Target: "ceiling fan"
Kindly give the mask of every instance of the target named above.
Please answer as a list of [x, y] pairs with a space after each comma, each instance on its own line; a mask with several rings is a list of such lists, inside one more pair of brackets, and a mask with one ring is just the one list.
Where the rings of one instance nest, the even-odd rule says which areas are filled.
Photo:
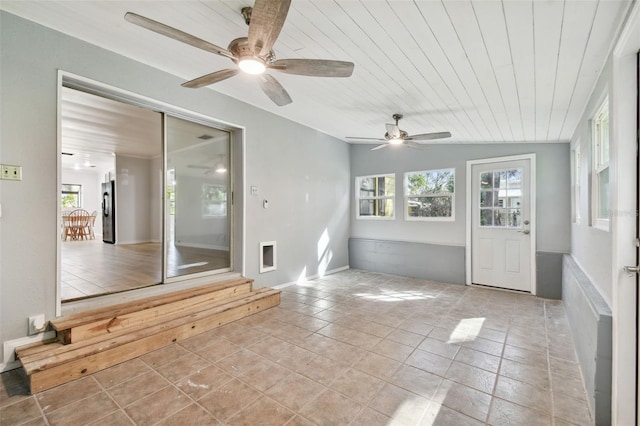
[[230, 59], [238, 66], [217, 71], [181, 84], [185, 88], [198, 88], [222, 81], [236, 75], [242, 71], [249, 74], [255, 74], [262, 90], [278, 107], [290, 104], [292, 100], [288, 93], [274, 77], [263, 72], [268, 69], [290, 74], [320, 77], [348, 77], [352, 75], [354, 66], [353, 62], [311, 59], [283, 59], [277, 60], [272, 48], [283, 26], [292, 0], [256, 0], [253, 7], [245, 7], [241, 9], [242, 15], [249, 26], [248, 37], [243, 37], [232, 40], [227, 49], [220, 47], [182, 31], [132, 12], [125, 13], [125, 19], [129, 22], [170, 38]]
[[422, 149], [422, 145], [413, 141], [423, 141], [447, 138], [452, 136], [450, 132], [439, 132], [411, 135], [398, 127], [399, 120], [403, 118], [403, 114], [393, 114], [392, 117], [395, 120], [395, 124], [386, 123], [385, 125], [387, 130], [383, 138], [348, 137], [345, 138], [349, 139], [362, 141], [366, 143], [372, 143], [369, 141], [379, 141], [386, 142], [371, 149], [372, 150], [376, 150], [384, 148], [391, 145], [404, 145], [413, 148]]

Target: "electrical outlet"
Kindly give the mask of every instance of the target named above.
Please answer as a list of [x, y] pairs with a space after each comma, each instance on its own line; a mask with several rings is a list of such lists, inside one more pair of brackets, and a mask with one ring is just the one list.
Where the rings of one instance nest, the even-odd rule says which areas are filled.
[[2, 164], [1, 167], [1, 179], [6, 180], [15, 180], [19, 181], [22, 180], [22, 166], [6, 165]]
[[44, 332], [47, 326], [47, 322], [45, 320], [45, 314], [38, 314], [40, 315], [30, 316], [28, 320], [29, 330], [28, 335], [32, 335]]

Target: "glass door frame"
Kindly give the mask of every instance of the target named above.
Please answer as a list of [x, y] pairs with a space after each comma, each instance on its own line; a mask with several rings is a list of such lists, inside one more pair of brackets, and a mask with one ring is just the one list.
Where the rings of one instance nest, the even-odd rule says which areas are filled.
[[[148, 289], [150, 294], [163, 293], [158, 288], [171, 283], [183, 281], [185, 286], [204, 284], [203, 278], [216, 276], [228, 272], [244, 273], [245, 234], [244, 192], [241, 188], [234, 188], [239, 178], [244, 183], [245, 166], [244, 147], [244, 126], [234, 124], [148, 97], [63, 70], [58, 70], [57, 79], [57, 167], [56, 185], [58, 189], [62, 183], [61, 170], [62, 137], [61, 132], [61, 93], [63, 87], [68, 87], [95, 95], [154, 111], [162, 114], [163, 128], [162, 153], [163, 151], [162, 194], [162, 281], [150, 287], [139, 289], [134, 296], [130, 290], [123, 293], [97, 295], [78, 303], [72, 302], [62, 310], [61, 243], [58, 231], [61, 225], [60, 214], [60, 193], [56, 198], [57, 224], [55, 237], [57, 242], [56, 261], [55, 316], [59, 316], [120, 302], [124, 300], [133, 300], [144, 296]], [[171, 278], [166, 277], [166, 220], [165, 216], [166, 204], [166, 118], [167, 114], [229, 132], [230, 136], [229, 166], [230, 170], [229, 186], [231, 191], [229, 221], [229, 248], [230, 264], [228, 268]], [[235, 189], [240, 189], [241, 199], [239, 204], [235, 203], [234, 196]], [[237, 150], [241, 163], [237, 164], [235, 156]], [[186, 284], [187, 280], [192, 280], [194, 284]], [[234, 206], [239, 206], [242, 211], [238, 211]], [[233, 269], [239, 266], [240, 270]], [[236, 238], [242, 238], [236, 242]]]
[[[162, 189], [163, 187], [162, 200], [163, 207], [162, 216], [163, 225], [162, 240], [162, 251], [163, 255], [162, 268], [162, 284], [167, 284], [217, 275], [222, 273], [234, 271], [234, 211], [233, 194], [234, 182], [233, 163], [234, 159], [233, 154], [233, 131], [228, 129], [221, 128], [216, 122], [197, 115], [177, 113], [174, 111], [162, 111], [163, 138], [163, 168]], [[169, 223], [168, 219], [169, 213], [169, 207], [166, 190], [167, 184], [167, 175], [169, 171], [168, 160], [168, 116], [175, 118], [225, 131], [229, 134], [229, 179], [228, 186], [232, 195], [228, 195], [227, 210], [229, 241], [229, 267], [196, 273], [174, 276], [169, 278], [167, 265], [168, 253], [167, 245], [169, 230]]]

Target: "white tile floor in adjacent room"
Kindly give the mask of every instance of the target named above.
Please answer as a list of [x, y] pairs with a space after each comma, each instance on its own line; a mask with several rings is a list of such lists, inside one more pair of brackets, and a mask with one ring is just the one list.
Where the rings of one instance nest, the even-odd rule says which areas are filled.
[[280, 306], [178, 343], [82, 379], [30, 397], [21, 369], [1, 374], [0, 390], [0, 424], [5, 425], [133, 425], [312, 425], [505, 425], [593, 425], [562, 301], [540, 299], [529, 295], [351, 270], [283, 289]]

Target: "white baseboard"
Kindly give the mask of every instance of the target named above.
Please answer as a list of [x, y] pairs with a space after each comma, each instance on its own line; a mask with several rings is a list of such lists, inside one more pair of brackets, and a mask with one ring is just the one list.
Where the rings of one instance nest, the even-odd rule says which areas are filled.
[[18, 347], [55, 338], [57, 332], [53, 331], [49, 331], [32, 336], [27, 336], [17, 339], [3, 342], [3, 353], [4, 357], [3, 361], [0, 365], [0, 372], [11, 370], [20, 367], [20, 362], [15, 360], [15, 349]]
[[179, 243], [175, 243], [175, 246], [187, 247], [192, 248], [197, 248], [208, 249], [225, 251], [229, 251], [229, 247], [227, 246], [223, 246], [210, 244], [196, 243], [187, 243], [181, 242]]
[[[271, 287], [277, 289], [282, 289], [294, 285], [299, 284], [302, 280], [302, 282], [315, 279], [320, 277], [319, 273], [314, 275], [308, 276], [303, 277], [303, 279], [282, 284]], [[348, 265], [334, 269], [326, 271], [323, 276], [334, 274], [342, 271], [350, 269], [349, 265]]]

